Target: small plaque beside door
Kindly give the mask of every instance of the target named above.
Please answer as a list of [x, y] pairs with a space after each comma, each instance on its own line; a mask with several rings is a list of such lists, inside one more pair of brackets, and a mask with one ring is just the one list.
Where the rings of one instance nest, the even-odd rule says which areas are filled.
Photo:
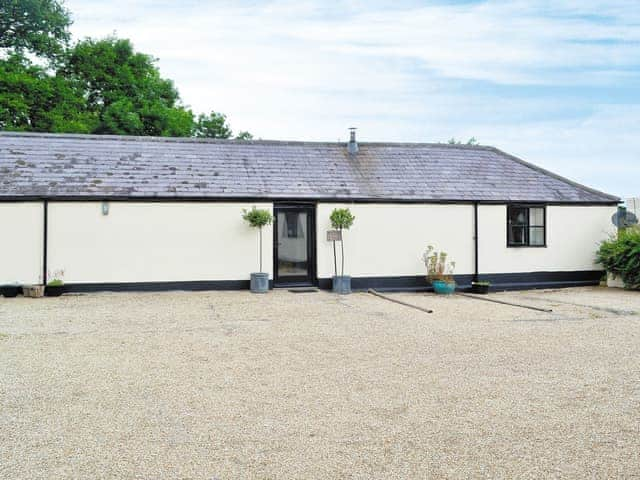
[[327, 232], [327, 241], [331, 242], [334, 241], [342, 241], [342, 237], [341, 232], [340, 230], [330, 230], [328, 231]]

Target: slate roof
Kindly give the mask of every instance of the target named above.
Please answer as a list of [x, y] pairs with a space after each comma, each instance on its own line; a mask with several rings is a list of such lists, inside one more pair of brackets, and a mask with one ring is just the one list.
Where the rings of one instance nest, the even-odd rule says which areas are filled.
[[237, 198], [399, 201], [456, 201], [594, 203], [616, 203], [618, 198], [580, 185], [534, 166], [492, 147], [439, 144], [379, 143], [359, 143], [359, 153], [350, 157], [344, 143], [287, 142], [279, 141], [242, 141], [2, 132], [0, 136], [0, 199], [30, 197], [44, 198], [229, 199]]

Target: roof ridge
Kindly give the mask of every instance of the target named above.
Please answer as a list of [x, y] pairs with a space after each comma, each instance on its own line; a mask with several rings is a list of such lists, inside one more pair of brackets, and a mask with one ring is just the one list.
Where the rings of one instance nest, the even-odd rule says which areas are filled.
[[[256, 139], [249, 140], [190, 137], [171, 137], [149, 136], [119, 135], [39, 132], [5, 131], [0, 131], [0, 137], [29, 137], [86, 140], [99, 140], [141, 142], [209, 144], [274, 145], [314, 145], [341, 146], [345, 145], [347, 141], [323, 141]], [[362, 146], [393, 146], [416, 147], [439, 147], [475, 150], [491, 150], [495, 147], [484, 145], [453, 144], [436, 142], [376, 142], [357, 141]]]
[[489, 148], [499, 154], [504, 156], [510, 160], [520, 164], [545, 175], [568, 184], [572, 186], [593, 194], [600, 195], [610, 198], [613, 201], [621, 202], [621, 198], [587, 186], [534, 164], [524, 160], [512, 154], [510, 154], [496, 147], [491, 147]]

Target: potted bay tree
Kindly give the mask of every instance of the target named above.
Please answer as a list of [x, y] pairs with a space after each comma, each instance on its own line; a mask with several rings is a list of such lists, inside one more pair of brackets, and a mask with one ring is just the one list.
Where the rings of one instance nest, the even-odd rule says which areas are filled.
[[259, 272], [250, 273], [250, 288], [252, 293], [264, 293], [268, 292], [269, 286], [269, 274], [265, 272], [262, 272], [263, 261], [262, 230], [263, 227], [271, 224], [273, 220], [273, 217], [270, 211], [265, 209], [258, 209], [254, 206], [251, 210], [244, 209], [242, 217], [252, 228], [258, 228], [259, 232]]
[[336, 254], [334, 246], [334, 257], [335, 273], [332, 284], [332, 290], [334, 293], [347, 294], [351, 292], [351, 276], [344, 276], [344, 230], [348, 230], [353, 224], [355, 218], [348, 208], [335, 208], [330, 215], [330, 220], [332, 227], [340, 232], [341, 258], [341, 266], [340, 275], [338, 275], [337, 264], [335, 257]]

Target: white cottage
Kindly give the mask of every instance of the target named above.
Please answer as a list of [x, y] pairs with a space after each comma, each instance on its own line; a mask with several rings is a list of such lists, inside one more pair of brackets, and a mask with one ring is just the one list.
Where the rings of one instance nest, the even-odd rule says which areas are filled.
[[243, 209], [254, 206], [271, 209], [277, 221], [265, 231], [265, 261], [274, 287], [309, 285], [329, 288], [334, 266], [332, 244], [326, 241], [330, 212], [337, 206], [349, 207], [357, 219], [345, 236], [346, 272], [353, 276], [353, 288], [421, 289], [427, 287], [421, 254], [428, 244], [447, 251], [457, 263], [456, 279], [463, 288], [475, 278], [490, 280], [498, 289], [598, 284], [602, 271], [593, 258], [599, 242], [610, 234], [618, 198], [570, 181], [492, 147], [438, 144], [386, 143], [337, 143], [215, 140], [0, 132], [0, 283], [43, 283], [61, 269], [69, 291], [248, 288], [249, 274], [257, 269], [257, 236], [240, 217]]

